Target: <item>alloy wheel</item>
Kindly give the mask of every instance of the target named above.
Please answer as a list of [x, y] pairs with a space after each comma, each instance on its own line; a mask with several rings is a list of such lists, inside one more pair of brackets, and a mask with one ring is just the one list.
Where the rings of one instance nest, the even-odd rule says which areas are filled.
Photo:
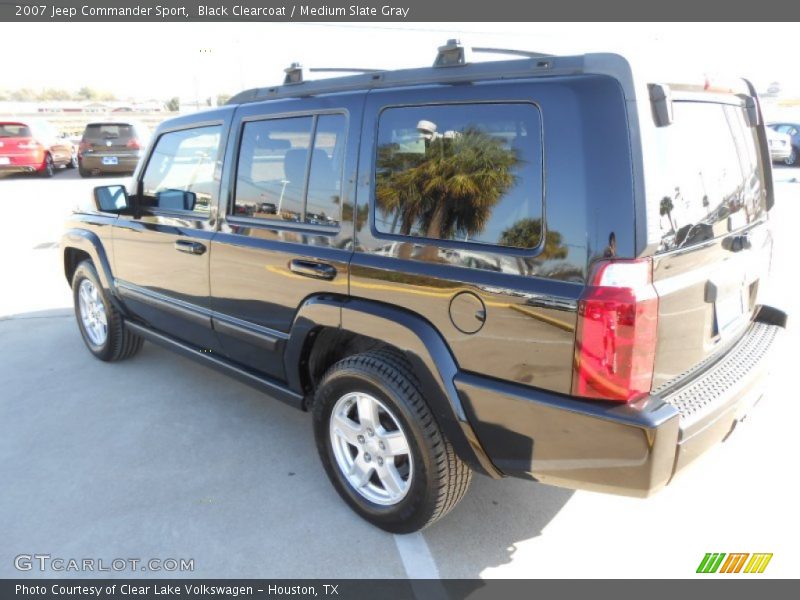
[[408, 440], [398, 420], [384, 403], [366, 392], [352, 392], [339, 398], [331, 411], [329, 427], [331, 444], [338, 468], [354, 490], [371, 502], [385, 506], [396, 505], [407, 495], [413, 476], [413, 460]]
[[83, 328], [91, 342], [97, 346], [101, 346], [105, 343], [108, 333], [108, 327], [107, 318], [104, 305], [98, 289], [90, 279], [84, 279], [80, 284], [78, 297], [79, 309]]

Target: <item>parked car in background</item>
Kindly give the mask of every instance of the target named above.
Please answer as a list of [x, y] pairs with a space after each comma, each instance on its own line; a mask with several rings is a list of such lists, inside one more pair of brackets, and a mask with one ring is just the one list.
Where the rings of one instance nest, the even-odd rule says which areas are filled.
[[137, 122], [113, 120], [89, 123], [85, 129], [79, 147], [78, 155], [80, 176], [85, 177], [107, 173], [122, 174], [132, 174], [136, 168], [140, 157], [149, 137], [149, 132], [145, 126]]
[[18, 172], [37, 173], [44, 177], [52, 177], [57, 167], [75, 168], [77, 164], [77, 156], [71, 143], [59, 134], [58, 130], [47, 121], [35, 120], [0, 120], [0, 172]]
[[785, 133], [781, 133], [769, 127], [766, 129], [770, 154], [771, 162], [785, 162], [791, 157], [792, 149], [791, 137]]
[[791, 141], [791, 148], [788, 156], [782, 161], [789, 166], [797, 166], [800, 162], [800, 123], [789, 122], [769, 123], [769, 128], [779, 133], [785, 134], [789, 136]]

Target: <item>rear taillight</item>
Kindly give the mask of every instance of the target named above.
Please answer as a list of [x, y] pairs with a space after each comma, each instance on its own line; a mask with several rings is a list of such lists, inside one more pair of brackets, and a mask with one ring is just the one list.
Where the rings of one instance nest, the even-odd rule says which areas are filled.
[[652, 383], [656, 344], [658, 312], [658, 297], [652, 282], [652, 263], [649, 258], [633, 260], [610, 260], [597, 263], [590, 281], [578, 303], [578, 312], [572, 394], [583, 397], [630, 403], [648, 394]]
[[87, 151], [91, 150], [92, 146], [92, 143], [88, 141], [84, 140], [82, 140], [79, 145], [79, 153], [82, 154]]
[[139, 150], [140, 148], [140, 143], [138, 139], [136, 138], [130, 138], [126, 144], [127, 149], [132, 149]]

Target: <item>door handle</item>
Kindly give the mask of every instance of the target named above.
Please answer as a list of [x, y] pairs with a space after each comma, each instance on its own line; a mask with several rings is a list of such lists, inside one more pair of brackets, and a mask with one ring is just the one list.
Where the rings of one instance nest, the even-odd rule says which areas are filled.
[[289, 268], [292, 272], [305, 276], [319, 279], [330, 280], [334, 279], [337, 273], [336, 269], [331, 265], [314, 261], [295, 259], [290, 261]]
[[203, 244], [198, 242], [183, 240], [177, 240], [174, 245], [175, 249], [179, 251], [196, 255], [200, 255], [204, 254], [206, 250], [206, 246]]

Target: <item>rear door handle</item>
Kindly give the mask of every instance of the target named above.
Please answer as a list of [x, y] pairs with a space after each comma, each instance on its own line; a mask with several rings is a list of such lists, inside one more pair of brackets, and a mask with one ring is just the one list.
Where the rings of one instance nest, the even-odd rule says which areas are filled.
[[314, 261], [296, 259], [292, 259], [289, 264], [289, 269], [293, 272], [305, 276], [319, 279], [330, 280], [334, 279], [337, 274], [336, 269], [331, 265]]
[[182, 252], [198, 255], [204, 254], [206, 250], [206, 246], [203, 244], [198, 242], [183, 240], [177, 240], [174, 245], [175, 249]]

